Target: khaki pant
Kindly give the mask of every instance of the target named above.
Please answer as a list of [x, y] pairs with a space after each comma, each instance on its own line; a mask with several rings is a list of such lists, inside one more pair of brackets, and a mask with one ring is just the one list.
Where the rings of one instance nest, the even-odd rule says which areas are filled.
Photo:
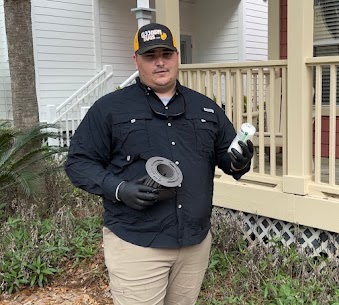
[[201, 286], [206, 269], [208, 265], [211, 243], [211, 233], [209, 232], [206, 238], [201, 244], [177, 249], [163, 249], [142, 247], [126, 242], [115, 235], [108, 229], [104, 227], [103, 234], [105, 262], [109, 273], [110, 283], [114, 305], [192, 305], [196, 302]]

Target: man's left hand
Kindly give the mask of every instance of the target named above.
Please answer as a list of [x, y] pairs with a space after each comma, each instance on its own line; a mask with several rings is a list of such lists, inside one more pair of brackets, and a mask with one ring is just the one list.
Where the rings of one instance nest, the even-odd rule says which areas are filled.
[[247, 146], [244, 142], [240, 141], [238, 143], [241, 148], [242, 148], [242, 154], [239, 152], [234, 148], [231, 149], [232, 153], [229, 154], [231, 159], [234, 170], [241, 170], [245, 168], [250, 162], [252, 157], [253, 157], [254, 148], [253, 144], [251, 140], [247, 140]]

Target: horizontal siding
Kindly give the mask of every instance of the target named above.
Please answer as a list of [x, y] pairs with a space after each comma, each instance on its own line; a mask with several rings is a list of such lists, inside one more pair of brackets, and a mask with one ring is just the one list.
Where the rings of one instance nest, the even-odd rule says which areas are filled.
[[[248, 10], [248, 14], [250, 14], [254, 12], [256, 12], [259, 13], [267, 12], [268, 6], [268, 5], [267, 1], [259, 0], [246, 0], [246, 10]], [[254, 16], [258, 16], [257, 15], [256, 13], [255, 14]]]
[[42, 30], [37, 31], [35, 38], [37, 39], [39, 38], [43, 38], [51, 40], [50, 41], [55, 40], [53, 41], [57, 40], [59, 44], [62, 43], [58, 40], [68, 40], [72, 41], [72, 43], [76, 45], [78, 41], [83, 42], [91, 42], [94, 44], [93, 39], [94, 41], [94, 35], [88, 35], [87, 33], [81, 34], [83, 33], [62, 32], [52, 31], [45, 31], [44, 29], [40, 29]]
[[[72, 13], [77, 14], [78, 12], [82, 13], [80, 12], [92, 13], [92, 1], [88, 0], [80, 1], [67, 1], [45, 0], [35, 0], [34, 7], [37, 8], [42, 8], [42, 11], [41, 11], [43, 15], [53, 15], [53, 10], [56, 9], [63, 11], [74, 12]], [[45, 10], [46, 8], [51, 10], [47, 11]], [[63, 18], [63, 15], [59, 16]]]
[[234, 60], [229, 60], [225, 59], [226, 57], [231, 58], [237, 58], [238, 54], [238, 52], [228, 52], [226, 56], [225, 54], [219, 55], [213, 54], [209, 54], [205, 56], [205, 62], [211, 63], [215, 63], [229, 61], [236, 61]]
[[50, 16], [45, 16], [41, 15], [39, 19], [39, 23], [37, 23], [37, 27], [42, 24], [43, 25], [47, 24], [47, 22], [49, 26], [57, 26], [54, 30], [58, 31], [58, 27], [61, 25], [62, 26], [69, 26], [73, 29], [77, 28], [75, 27], [79, 27], [81, 28], [75, 32], [77, 32], [84, 33], [82, 32], [88, 33], [88, 31], [83, 31], [85, 30], [92, 29], [92, 20], [90, 19], [77, 19], [69, 17], [65, 18], [64, 17]]
[[244, 3], [245, 7], [244, 8], [244, 19], [245, 51], [245, 58], [247, 61], [260, 60], [267, 60], [268, 38], [268, 6], [267, 1], [265, 2], [261, 0], [246, 0]]
[[3, 0], [0, 0], [0, 119], [12, 119], [11, 84], [8, 60], [7, 40], [6, 37], [5, 26], [4, 13]]
[[49, 38], [39, 37], [36, 38], [36, 43], [41, 47], [39, 48], [47, 47], [51, 48], [51, 47], [55, 48], [56, 47], [68, 47], [76, 49], [79, 48], [87, 48], [88, 44], [88, 41], [80, 40], [66, 39], [63, 35], [62, 38], [53, 39]]
[[[109, 29], [111, 23], [117, 23], [121, 24], [121, 26], [128, 26], [131, 19], [133, 19], [136, 25], [136, 20], [135, 13], [130, 11], [131, 10], [129, 9], [133, 7], [133, 3], [131, 6], [126, 8], [124, 14], [123, 11], [119, 12], [118, 12], [111, 8], [109, 9], [107, 8], [103, 8], [104, 12], [103, 10], [101, 17], [102, 24], [102, 28], [104, 28]], [[123, 29], [119, 31], [123, 32]], [[124, 30], [126, 31], [128, 28]], [[127, 2], [125, 5], [128, 4]]]
[[257, 41], [256, 40], [252, 41], [251, 41], [249, 37], [249, 40], [247, 42], [247, 47], [259, 50], [266, 50], [267, 53], [267, 46], [264, 44], [258, 45]]
[[[115, 1], [107, 0], [99, 0], [100, 26], [101, 56], [102, 65], [112, 65], [114, 73], [114, 87], [118, 86], [136, 71], [132, 57], [133, 53], [133, 39], [138, 27], [136, 17], [134, 12], [131, 12], [131, 9], [136, 7], [136, 1], [134, 0]], [[150, 6], [154, 8], [154, 1], [150, 1]]]
[[[73, 62], [61, 61], [63, 62], [57, 61], [51, 61], [45, 60], [47, 61], [39, 61], [39, 72], [41, 68], [46, 69], [46, 68], [53, 69], [53, 72], [57, 73], [56, 71], [60, 69], [71, 71], [72, 69], [74, 74], [74, 70], [78, 72], [77, 76], [78, 75], [82, 75], [82, 70], [86, 70], [91, 69], [93, 77], [96, 73], [93, 68], [93, 64], [84, 62], [72, 61]], [[68, 72], [67, 74], [64, 75], [68, 75]]]
[[252, 41], [252, 42], [256, 41], [258, 44], [259, 45], [263, 44], [267, 45], [267, 32], [265, 31], [256, 30], [252, 29], [247, 29], [246, 34], [246, 41]]
[[35, 60], [36, 64], [40, 118], [42, 121], [46, 120], [46, 106], [50, 104], [59, 105], [89, 80], [97, 73], [96, 68], [96, 62], [94, 29], [93, 10], [92, 0], [35, 0], [33, 9], [35, 53], [36, 57]]
[[[214, 62], [239, 61], [238, 23], [238, 10], [239, 0], [233, 0], [227, 1], [219, 0], [215, 0], [212, 6], [209, 1], [200, 1], [195, 3], [194, 18], [196, 40], [194, 38], [193, 51], [193, 58], [194, 62], [202, 63], [207, 62]], [[200, 22], [203, 20], [208, 20], [208, 22]]]
[[[58, 0], [57, 2], [61, 4], [63, 6], [65, 6], [65, 4], [78, 4], [83, 5], [81, 4], [88, 5], [92, 5], [92, 0]], [[44, 0], [47, 1], [55, 2], [55, 0]], [[40, 0], [39, 0], [39, 2], [43, 2]]]
[[53, 48], [50, 47], [52, 46], [40, 46], [39, 48], [39, 52], [43, 54], [64, 55], [62, 54], [75, 55], [85, 55], [92, 56], [96, 55], [94, 49], [90, 48], [83, 47], [77, 46], [78, 47], [72, 46], [53, 46]]
[[262, 0], [247, 0], [246, 5], [246, 9], [245, 13], [246, 17], [246, 21], [250, 24], [267, 24], [268, 22], [268, 6], [267, 2], [261, 2], [265, 4], [259, 5], [254, 5], [256, 6], [251, 5], [251, 2], [259, 2]]
[[[60, 68], [58, 69], [40, 68], [39, 73], [40, 77], [43, 76], [51, 76], [60, 77], [58, 76], [65, 77], [66, 74], [68, 76], [66, 77], [73, 76], [71, 77], [80, 75], [79, 74], [79, 71], [76, 69], [64, 69]], [[93, 77], [93, 70], [91, 69], [81, 69], [81, 75], [84, 76], [89, 77]]]
[[127, 53], [125, 49], [122, 47], [118, 45], [109, 43], [109, 44], [102, 43], [102, 55], [104, 56], [123, 57], [131, 58], [131, 53], [129, 52]]
[[248, 34], [256, 35], [262, 37], [266, 37], [267, 35], [267, 28], [268, 30], [267, 24], [262, 24], [250, 23], [248, 22], [246, 29]]
[[[81, 82], [80, 80], [76, 82], [65, 83], [65, 82], [58, 83], [54, 82], [40, 82], [40, 90], [48, 92], [53, 90], [50, 89], [53, 87], [57, 89], [54, 89], [60, 92], [66, 91], [69, 93], [70, 91], [74, 91], [74, 84], [76, 84], [76, 88], [79, 89], [86, 81], [86, 80]], [[69, 97], [69, 94], [66, 96]]]
[[[114, 45], [121, 45], [125, 47], [125, 49], [127, 44], [128, 46], [129, 44], [130, 50], [132, 50], [131, 47], [133, 44], [133, 37], [130, 35], [129, 34], [126, 38], [126, 33], [125, 33], [120, 36], [117, 35], [112, 33], [110, 29], [103, 29], [102, 31], [101, 29], [101, 34], [103, 37], [103, 38], [102, 42], [108, 44], [106, 43], [110, 43]], [[102, 45], [104, 47], [110, 47], [112, 46]], [[132, 38], [132, 43], [131, 41]]]
[[[10, 92], [11, 90], [10, 78], [8, 77], [1, 77], [0, 88], [1, 92], [2, 91]], [[1, 100], [0, 104], [4, 105], [4, 101], [1, 97], [0, 101]]]
[[39, 52], [39, 61], [43, 61], [58, 62], [66, 63], [70, 62], [85, 63], [87, 64], [92, 62], [93, 60], [93, 56], [89, 55], [83, 55], [78, 53], [68, 54], [61, 54], [45, 53]]
[[227, 46], [238, 46], [238, 29], [233, 28], [231, 29], [227, 29], [228, 34], [225, 35], [221, 34], [218, 35], [218, 39], [215, 40], [210, 46], [211, 48], [216, 47], [224, 47], [226, 42], [227, 44]]
[[[69, 75], [65, 76], [65, 75], [60, 76], [53, 75], [49, 76], [43, 76], [40, 82], [40, 89], [44, 88], [43, 87], [43, 85], [47, 85], [51, 84], [54, 85], [58, 85], [58, 88], [60, 88], [59, 83], [62, 87], [63, 86], [65, 85], [65, 82], [72, 84], [76, 83], [77, 84], [81, 86], [88, 81], [88, 76], [84, 75], [80, 76], [77, 75], [77, 79], [78, 80], [74, 81], [74, 75]], [[93, 75], [90, 76], [93, 77]], [[47, 88], [48, 90], [48, 85]]]
[[[208, 50], [210, 50], [209, 54], [205, 56], [207, 57], [214, 56], [219, 56], [217, 55], [223, 56], [225, 54], [225, 50], [224, 50], [219, 47], [212, 47]], [[238, 47], [232, 47], [228, 46], [227, 49], [227, 53], [230, 54], [236, 54], [238, 51]]]
[[[47, 15], [45, 15], [46, 11], [45, 7], [36, 5], [34, 10], [36, 15], [37, 14], [38, 14], [42, 16], [46, 16], [46, 18], [50, 17], [57, 18], [64, 18], [64, 19], [68, 18], [72, 20], [92, 20], [92, 11], [87, 12], [77, 11], [75, 17], [74, 15], [74, 11], [72, 10], [66, 10], [62, 8], [61, 9], [57, 8], [53, 8], [53, 10], [49, 10]], [[38, 5], [41, 5], [40, 1]]]
[[263, 25], [267, 27], [268, 22], [266, 18], [263, 18], [265, 16], [261, 16], [263, 17], [258, 19], [256, 14], [254, 14], [254, 11], [248, 11], [246, 15], [246, 20], [249, 24], [249, 26]]
[[[64, 90], [64, 92], [60, 91], [59, 88], [55, 88], [55, 90], [41, 90], [40, 95], [41, 98], [44, 99], [48, 99], [49, 103], [45, 105], [43, 104], [39, 105], [39, 111], [40, 109], [40, 108], [45, 107], [50, 104], [53, 105], [53, 103], [50, 103], [50, 102], [53, 98], [55, 103], [56, 99], [57, 100], [63, 99], [65, 95], [69, 97], [70, 96], [74, 93], [74, 90]], [[54, 104], [54, 106], [55, 105], [58, 103]]]
[[49, 23], [46, 21], [40, 21], [40, 20], [35, 23], [35, 28], [38, 32], [39, 30], [43, 31], [54, 32], [59, 32], [76, 33], [85, 34], [89, 35], [89, 39], [90, 37], [92, 41], [94, 35], [93, 30], [93, 26], [90, 25], [93, 24], [89, 21], [87, 21], [87, 26], [78, 26], [66, 24], [53, 24]]

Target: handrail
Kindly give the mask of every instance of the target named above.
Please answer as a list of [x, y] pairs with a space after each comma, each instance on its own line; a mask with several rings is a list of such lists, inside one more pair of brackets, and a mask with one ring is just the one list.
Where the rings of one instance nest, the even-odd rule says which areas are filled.
[[305, 62], [307, 65], [312, 64], [339, 64], [339, 56], [325, 56], [321, 57], [309, 57], [305, 58]]
[[259, 67], [257, 68], [268, 67], [273, 67], [286, 66], [287, 64], [287, 60], [274, 60], [270, 61], [260, 61], [250, 62], [252, 61], [237, 63], [232, 62], [216, 63], [209, 63], [187, 64], [182, 64], [179, 66], [179, 70], [182, 69], [188, 70], [193, 69], [209, 69], [238, 68], [236, 69], [242, 68], [246, 68], [244, 69]]
[[101, 76], [106, 73], [106, 70], [102, 70], [95, 76], [84, 85], [75, 92], [68, 98], [55, 109], [58, 111], [64, 107], [73, 99], [81, 92], [86, 89], [86, 88], [97, 80]]
[[103, 84], [107, 79], [110, 75], [110, 73], [107, 77], [100, 82], [98, 83], [96, 87], [94, 87], [79, 99], [78, 99], [76, 103], [73, 104], [57, 117], [53, 123], [55, 123], [63, 117], [67, 112], [71, 110], [79, 104], [83, 100], [90, 95], [93, 91], [97, 89], [97, 87]]
[[118, 87], [121, 89], [127, 87], [130, 83], [136, 79], [137, 76], [138, 78], [139, 72], [138, 70], [137, 70]]
[[[57, 117], [53, 121], [52, 123], [55, 123], [62, 119], [67, 113], [73, 109], [84, 100], [99, 87], [103, 85], [109, 79], [113, 76], [113, 71], [111, 66], [104, 66], [104, 69], [97, 74], [90, 80], [84, 85], [80, 88], [56, 108]], [[138, 75], [140, 72], [136, 71], [126, 80], [118, 88], [123, 88], [129, 85]], [[91, 85], [98, 81], [104, 74], [108, 73], [105, 78], [100, 81], [93, 86], [93, 88], [89, 89]], [[78, 98], [81, 93], [88, 89], [90, 90], [84, 94], [79, 98]], [[61, 113], [60, 113], [63, 108], [67, 108]], [[76, 98], [76, 102], [72, 101]], [[102, 96], [97, 96], [98, 99]]]

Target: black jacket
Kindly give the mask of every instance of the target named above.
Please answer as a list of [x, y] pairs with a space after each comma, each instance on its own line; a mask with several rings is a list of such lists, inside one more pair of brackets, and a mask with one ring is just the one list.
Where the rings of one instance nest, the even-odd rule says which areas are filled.
[[[210, 227], [212, 204], [214, 169], [216, 165], [226, 173], [238, 179], [249, 170], [249, 166], [239, 172], [233, 173], [230, 167], [231, 162], [227, 150], [236, 134], [233, 126], [225, 115], [223, 110], [212, 100], [201, 94], [177, 84], [177, 91], [166, 108], [150, 88], [144, 87], [138, 79], [137, 84], [108, 94], [100, 99], [91, 107], [72, 138], [65, 169], [73, 184], [89, 192], [102, 196], [105, 210], [104, 224], [119, 237], [129, 242], [142, 246], [170, 248], [188, 246], [200, 243], [205, 237]], [[130, 208], [115, 198], [116, 187], [123, 180], [129, 180], [146, 175], [145, 161], [154, 156], [166, 157], [176, 163], [183, 173], [183, 181], [181, 186], [177, 188], [177, 198], [158, 202], [151, 207], [141, 211]]]

